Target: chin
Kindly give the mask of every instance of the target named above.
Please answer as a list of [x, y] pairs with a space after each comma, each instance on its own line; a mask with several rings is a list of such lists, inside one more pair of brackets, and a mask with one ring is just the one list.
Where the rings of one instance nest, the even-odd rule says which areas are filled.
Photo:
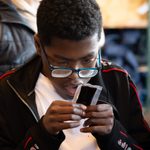
[[69, 95], [66, 94], [65, 96], [64, 93], [62, 97], [66, 100], [72, 100], [73, 98], [73, 96]]
[[65, 100], [72, 100], [74, 96], [70, 95], [67, 93], [65, 92], [67, 91], [60, 91], [62, 92], [58, 91], [57, 93]]

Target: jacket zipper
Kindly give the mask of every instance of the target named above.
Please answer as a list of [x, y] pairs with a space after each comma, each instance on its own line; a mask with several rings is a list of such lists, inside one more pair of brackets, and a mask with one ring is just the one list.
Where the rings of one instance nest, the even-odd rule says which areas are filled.
[[32, 109], [25, 101], [15, 89], [9, 81], [7, 79], [7, 82], [10, 87], [15, 93], [18, 97], [27, 107], [30, 111], [37, 122], [38, 122], [38, 119]]

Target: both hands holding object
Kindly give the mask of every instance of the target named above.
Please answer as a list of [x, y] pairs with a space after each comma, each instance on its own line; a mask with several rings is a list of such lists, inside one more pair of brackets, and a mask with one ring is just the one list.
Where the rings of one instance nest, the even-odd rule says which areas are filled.
[[[76, 127], [80, 126], [80, 120], [86, 118], [86, 120], [84, 123], [84, 128], [79, 129], [82, 132], [88, 133], [86, 132], [96, 133], [100, 135], [104, 135], [109, 134], [112, 130], [114, 123], [114, 115], [112, 106], [109, 104], [104, 103], [95, 105], [97, 102], [102, 89], [102, 87], [89, 84], [85, 84], [87, 85], [82, 85], [77, 88], [73, 101], [60, 101], [58, 100], [53, 102], [49, 107], [46, 113], [43, 118], [43, 125], [48, 132], [53, 135], [54, 135], [65, 129], [75, 128]], [[92, 94], [92, 96], [88, 96], [92, 98], [87, 99], [87, 96], [86, 97], [87, 91], [89, 95]]]

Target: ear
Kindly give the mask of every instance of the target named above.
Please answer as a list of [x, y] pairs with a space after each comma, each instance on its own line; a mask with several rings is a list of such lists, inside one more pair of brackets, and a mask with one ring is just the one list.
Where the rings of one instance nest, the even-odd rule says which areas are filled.
[[35, 34], [34, 37], [34, 41], [36, 49], [37, 54], [40, 56], [41, 56], [41, 49], [40, 42], [38, 34]]
[[105, 35], [103, 27], [102, 26], [101, 33], [101, 37], [99, 43], [100, 48], [104, 46], [105, 42]]

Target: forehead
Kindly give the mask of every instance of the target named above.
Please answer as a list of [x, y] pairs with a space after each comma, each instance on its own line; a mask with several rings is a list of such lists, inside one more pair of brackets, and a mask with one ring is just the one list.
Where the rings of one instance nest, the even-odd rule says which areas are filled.
[[97, 34], [94, 35], [83, 40], [77, 41], [63, 39], [57, 38], [53, 38], [51, 41], [51, 45], [46, 47], [46, 51], [47, 55], [53, 57], [58, 56], [70, 59], [78, 59], [79, 57], [83, 57], [90, 54], [91, 53], [97, 53], [97, 52], [99, 48], [99, 43]]

